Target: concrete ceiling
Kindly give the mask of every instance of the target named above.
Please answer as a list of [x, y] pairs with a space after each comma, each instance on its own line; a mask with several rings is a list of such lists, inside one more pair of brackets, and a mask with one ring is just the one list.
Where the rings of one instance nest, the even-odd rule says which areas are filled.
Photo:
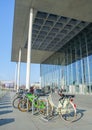
[[28, 27], [29, 17], [29, 11], [31, 7], [34, 9], [33, 29], [32, 32], [32, 53], [31, 57], [32, 63], [40, 63], [42, 62], [55, 52], [61, 47], [69, 41], [75, 36], [82, 30], [87, 27], [87, 26], [91, 21], [92, 23], [92, 0], [45, 0], [15, 0], [15, 4], [14, 21], [13, 33], [12, 48], [11, 60], [14, 61], [18, 61], [18, 56], [19, 48], [22, 48], [22, 62], [26, 62], [27, 46]]

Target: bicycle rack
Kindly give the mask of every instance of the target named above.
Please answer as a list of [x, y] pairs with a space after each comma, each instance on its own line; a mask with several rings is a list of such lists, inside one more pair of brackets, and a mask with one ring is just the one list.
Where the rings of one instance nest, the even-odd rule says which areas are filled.
[[49, 110], [48, 99], [48, 95], [46, 96], [42, 96], [38, 99], [45, 99], [47, 104], [46, 105], [47, 109], [47, 113], [46, 116], [41, 117], [41, 119], [46, 120], [44, 121], [49, 121]]
[[36, 99], [37, 98], [34, 98], [32, 104], [32, 115], [34, 115], [34, 103]]
[[[48, 121], [49, 112], [48, 111], [48, 105], [49, 107], [48, 102], [48, 96], [42, 96], [38, 98], [41, 99], [45, 99], [47, 103], [46, 105], [47, 109], [47, 113], [45, 117], [41, 117], [43, 120]], [[36, 99], [37, 98], [35, 98], [32, 103], [32, 115], [35, 115], [35, 110], [34, 112], [35, 106], [34, 108], [34, 103]]]

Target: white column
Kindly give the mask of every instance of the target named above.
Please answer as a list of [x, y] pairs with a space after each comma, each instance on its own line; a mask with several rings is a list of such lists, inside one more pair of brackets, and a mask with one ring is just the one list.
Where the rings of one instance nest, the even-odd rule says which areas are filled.
[[17, 91], [18, 91], [20, 84], [20, 71], [21, 59], [21, 49], [20, 47], [19, 53], [19, 57], [18, 61], [19, 59], [18, 64], [17, 77]]
[[17, 88], [17, 73], [18, 67], [18, 63], [16, 61], [15, 73], [15, 79], [14, 90], [18, 89]]
[[26, 77], [26, 89], [29, 89], [30, 87], [30, 72], [31, 68], [30, 70], [31, 56], [31, 49], [32, 35], [32, 29], [33, 15], [33, 10], [31, 7], [30, 11], [29, 24], [28, 38], [28, 42], [27, 55], [27, 64]]

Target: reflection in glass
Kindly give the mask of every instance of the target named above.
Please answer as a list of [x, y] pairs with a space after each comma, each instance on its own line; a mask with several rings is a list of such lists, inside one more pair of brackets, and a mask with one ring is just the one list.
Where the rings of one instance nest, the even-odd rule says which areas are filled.
[[42, 87], [50, 85], [49, 86], [54, 89], [66, 88], [67, 92], [76, 93], [92, 93], [92, 56], [92, 24], [90, 24], [87, 28], [82, 31], [76, 36], [61, 48], [46, 60], [42, 63], [41, 64], [41, 85]]

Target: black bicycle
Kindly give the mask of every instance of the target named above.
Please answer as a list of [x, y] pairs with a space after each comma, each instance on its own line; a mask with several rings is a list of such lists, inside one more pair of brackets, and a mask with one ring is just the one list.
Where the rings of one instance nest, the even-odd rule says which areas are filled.
[[18, 108], [18, 104], [21, 99], [23, 98], [23, 94], [28, 91], [26, 90], [20, 89], [15, 95], [13, 100], [12, 103], [13, 107], [17, 109]]

